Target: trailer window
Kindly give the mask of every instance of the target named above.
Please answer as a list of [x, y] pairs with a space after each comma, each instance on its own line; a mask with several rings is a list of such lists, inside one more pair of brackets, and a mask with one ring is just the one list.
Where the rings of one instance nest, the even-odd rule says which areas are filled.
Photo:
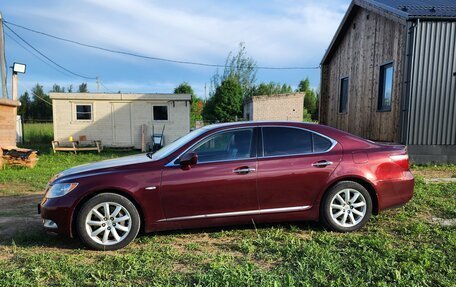
[[76, 107], [76, 120], [92, 120], [92, 105], [90, 104], [77, 104]]
[[158, 120], [164, 121], [168, 120], [168, 107], [166, 106], [153, 106], [153, 119], [156, 121], [160, 121]]

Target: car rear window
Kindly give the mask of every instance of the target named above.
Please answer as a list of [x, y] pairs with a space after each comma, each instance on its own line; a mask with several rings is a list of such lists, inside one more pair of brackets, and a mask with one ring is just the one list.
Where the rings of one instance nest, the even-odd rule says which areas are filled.
[[328, 150], [332, 145], [331, 141], [326, 138], [323, 137], [316, 134], [312, 134], [313, 140], [313, 152], [323, 152]]

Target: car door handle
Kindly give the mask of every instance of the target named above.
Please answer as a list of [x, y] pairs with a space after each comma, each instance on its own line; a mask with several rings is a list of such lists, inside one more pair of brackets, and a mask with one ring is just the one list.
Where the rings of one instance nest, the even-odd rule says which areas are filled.
[[245, 174], [256, 171], [256, 169], [255, 168], [247, 167], [243, 167], [239, 168], [235, 169], [234, 168], [233, 173], [241, 174]]
[[317, 162], [316, 162], [312, 164], [312, 166], [317, 167], [325, 167], [333, 164], [333, 162], [324, 160], [322, 160]]

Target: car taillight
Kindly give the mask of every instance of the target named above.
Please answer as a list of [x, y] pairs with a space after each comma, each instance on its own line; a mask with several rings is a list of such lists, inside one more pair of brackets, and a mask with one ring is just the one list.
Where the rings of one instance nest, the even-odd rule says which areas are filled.
[[390, 159], [398, 165], [405, 169], [409, 170], [409, 159], [408, 154], [393, 154], [395, 155], [390, 155]]

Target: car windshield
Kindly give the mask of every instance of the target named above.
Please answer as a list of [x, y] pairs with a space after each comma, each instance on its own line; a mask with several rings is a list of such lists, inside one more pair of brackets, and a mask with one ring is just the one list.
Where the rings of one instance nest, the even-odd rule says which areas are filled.
[[194, 139], [202, 134], [208, 130], [204, 128], [199, 128], [176, 140], [170, 144], [165, 146], [154, 153], [147, 153], [148, 158], [149, 157], [153, 160], [159, 160], [164, 158], [168, 156], [177, 150], [185, 144], [190, 141]]

